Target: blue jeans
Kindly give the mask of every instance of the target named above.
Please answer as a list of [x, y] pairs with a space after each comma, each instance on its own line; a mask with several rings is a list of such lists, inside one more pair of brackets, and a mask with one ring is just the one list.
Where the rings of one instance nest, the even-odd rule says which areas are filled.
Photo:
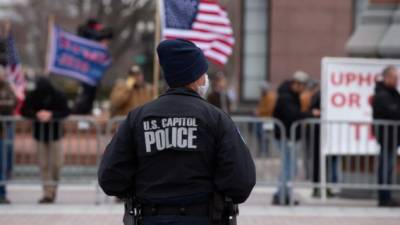
[[328, 165], [328, 181], [332, 183], [337, 183], [338, 181], [338, 156], [330, 156], [330, 161]]
[[279, 183], [277, 192], [274, 195], [279, 198], [282, 194], [284, 196], [284, 200], [288, 199], [291, 191], [288, 186], [288, 182], [292, 180], [294, 177], [296, 173], [296, 165], [295, 156], [292, 152], [295, 143], [287, 142], [289, 141], [283, 142], [277, 141], [276, 143], [281, 155], [281, 161], [283, 165], [281, 165], [281, 172], [279, 178]]
[[5, 127], [5, 135], [4, 133], [2, 137], [0, 137], [0, 198], [4, 198], [6, 195], [6, 190], [5, 183], [12, 168], [13, 156], [12, 152], [13, 150], [13, 143], [14, 133], [13, 124], [6, 123]]
[[[382, 148], [379, 155], [378, 174], [378, 181], [380, 185], [388, 185], [393, 184], [393, 175], [395, 168], [395, 157], [397, 157], [397, 152], [395, 147], [394, 150], [386, 148]], [[378, 192], [378, 201], [381, 202], [386, 202], [390, 200], [391, 200], [392, 196], [391, 195], [391, 191], [386, 189], [380, 189]]]

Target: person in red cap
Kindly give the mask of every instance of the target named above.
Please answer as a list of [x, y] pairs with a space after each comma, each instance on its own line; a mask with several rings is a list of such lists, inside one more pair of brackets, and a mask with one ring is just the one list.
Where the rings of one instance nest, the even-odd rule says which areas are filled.
[[[157, 99], [130, 112], [105, 150], [98, 172], [99, 184], [106, 194], [123, 198], [134, 199], [133, 204], [126, 204], [124, 222], [129, 225], [133, 218], [143, 224], [219, 224], [230, 215], [235, 216], [234, 204], [242, 203], [248, 198], [255, 183], [255, 167], [250, 152], [230, 117], [225, 113], [207, 102], [204, 98], [208, 88], [207, 61], [202, 51], [191, 42], [183, 40], [167, 40], [160, 43], [157, 49], [159, 59], [169, 90]], [[222, 201], [223, 206], [230, 205], [232, 210], [223, 219], [219, 213], [224, 214], [224, 209], [215, 206]], [[231, 203], [225, 205], [222, 196]], [[129, 216], [130, 212], [135, 216]]]

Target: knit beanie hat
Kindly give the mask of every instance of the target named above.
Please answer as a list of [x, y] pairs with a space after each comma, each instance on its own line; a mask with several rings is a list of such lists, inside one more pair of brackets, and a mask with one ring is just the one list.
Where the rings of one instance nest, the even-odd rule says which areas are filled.
[[158, 45], [157, 50], [158, 55], [160, 64], [162, 69], [167, 83], [171, 88], [183, 86], [191, 83], [199, 79], [202, 75], [206, 73], [208, 69], [208, 64], [206, 59], [201, 49], [191, 42], [186, 40], [178, 39], [176, 40], [167, 40], [163, 41]]

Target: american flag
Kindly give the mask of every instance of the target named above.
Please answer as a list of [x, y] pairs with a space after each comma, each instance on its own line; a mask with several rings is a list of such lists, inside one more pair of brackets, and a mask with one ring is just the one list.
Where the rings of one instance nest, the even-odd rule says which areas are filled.
[[211, 61], [219, 65], [225, 65], [229, 57], [232, 53], [232, 49], [234, 44], [233, 30], [227, 13], [218, 3], [216, 0], [160, 0], [160, 12], [163, 26], [162, 33], [163, 39], [185, 39], [192, 42], [202, 49], [206, 57]]
[[7, 65], [6, 67], [7, 77], [9, 81], [11, 86], [15, 93], [18, 99], [21, 101], [25, 99], [25, 92], [26, 82], [20, 61], [15, 42], [15, 40], [11, 32], [10, 31], [7, 40], [6, 50], [7, 56]]

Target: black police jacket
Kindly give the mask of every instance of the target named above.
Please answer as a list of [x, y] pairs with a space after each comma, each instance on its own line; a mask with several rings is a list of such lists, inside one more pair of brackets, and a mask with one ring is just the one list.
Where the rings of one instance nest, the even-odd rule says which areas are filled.
[[229, 116], [207, 102], [194, 91], [184, 88], [169, 89], [169, 91], [155, 100], [130, 112], [105, 150], [98, 172], [99, 183], [106, 194], [121, 197], [125, 196], [134, 190], [136, 196], [143, 199], [166, 198], [218, 191], [232, 198], [235, 203], [241, 203], [246, 200], [255, 184], [255, 166], [249, 151], [240, 134]]

